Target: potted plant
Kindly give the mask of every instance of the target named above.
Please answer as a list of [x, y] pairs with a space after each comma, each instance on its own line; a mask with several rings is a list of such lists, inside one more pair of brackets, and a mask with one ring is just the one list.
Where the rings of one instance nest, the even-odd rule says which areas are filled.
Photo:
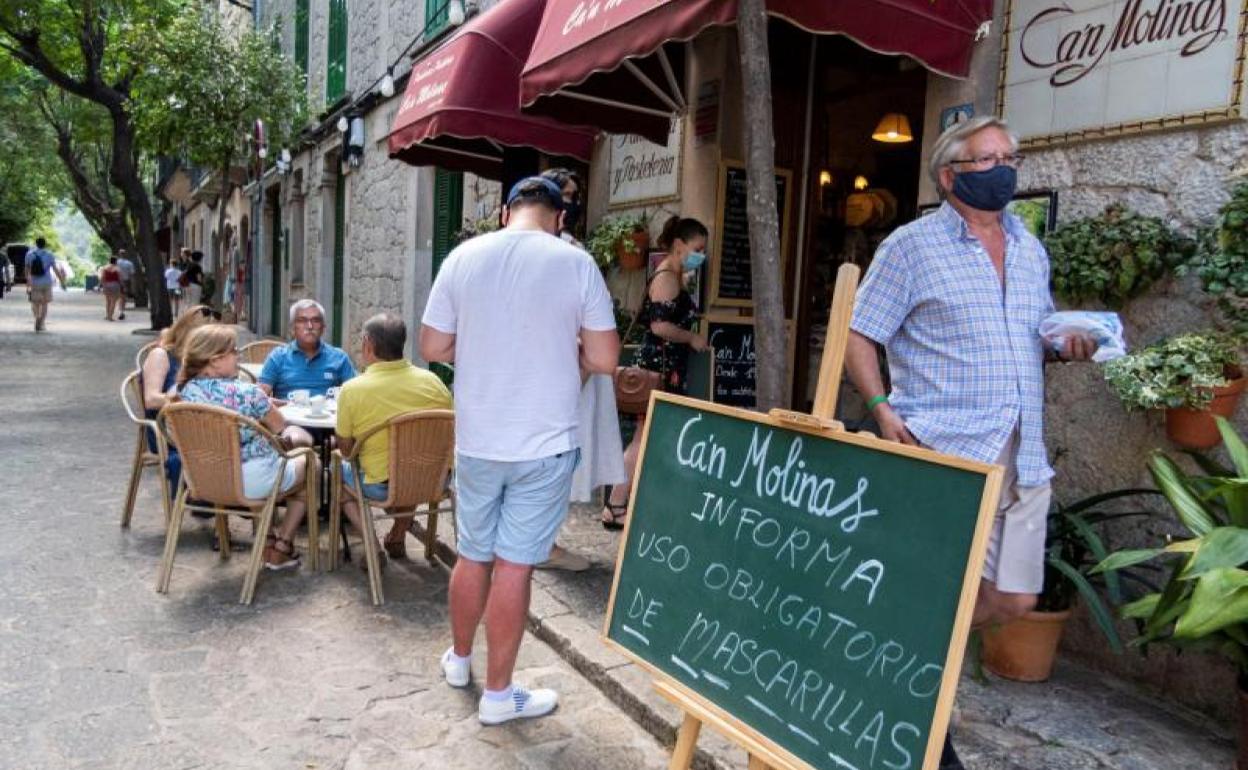
[[1164, 562], [1169, 576], [1165, 586], [1121, 607], [1121, 615], [1136, 620], [1141, 634], [1130, 644], [1142, 648], [1158, 642], [1182, 649], [1201, 649], [1220, 653], [1237, 667], [1240, 714], [1237, 767], [1248, 770], [1248, 543], [1248, 447], [1226, 419], [1218, 416], [1214, 420], [1234, 467], [1225, 468], [1207, 458], [1193, 454], [1205, 475], [1189, 475], [1161, 451], [1153, 454], [1148, 469], [1189, 536], [1180, 540], [1168, 537], [1162, 547], [1114, 552], [1093, 571], [1106, 574], [1155, 560]]
[[1209, 331], [1176, 336], [1106, 363], [1105, 377], [1128, 409], [1166, 409], [1166, 434], [1175, 443], [1186, 448], [1206, 449], [1218, 444], [1219, 435], [1212, 415], [1232, 416], [1245, 387], [1239, 356], [1240, 340], [1233, 335]]
[[1110, 205], [1101, 215], [1081, 219], [1062, 225], [1044, 239], [1050, 258], [1054, 294], [1063, 300], [1076, 305], [1092, 299], [1116, 308], [1144, 292], [1157, 280], [1189, 259], [1195, 249], [1195, 244], [1172, 229], [1159, 218], [1143, 216], [1119, 204]]
[[617, 263], [622, 270], [635, 270], [645, 267], [649, 238], [647, 218], [643, 215], [628, 215], [605, 218], [591, 231], [586, 242], [586, 247], [601, 269], [605, 270]]
[[1110, 554], [1104, 539], [1096, 530], [1107, 521], [1150, 514], [1143, 510], [1115, 511], [1104, 508], [1109, 503], [1142, 494], [1159, 494], [1153, 489], [1122, 489], [1092, 496], [1067, 506], [1055, 505], [1048, 515], [1044, 588], [1033, 611], [1012, 623], [983, 629], [980, 653], [983, 666], [999, 676], [1019, 681], [1034, 682], [1048, 680], [1065, 625], [1078, 599], [1082, 599], [1095, 623], [1115, 652], [1122, 652], [1123, 646], [1106, 599], [1114, 606], [1123, 604], [1122, 580], [1134, 580], [1146, 586], [1151, 585], [1133, 569], [1093, 575], [1092, 570]]

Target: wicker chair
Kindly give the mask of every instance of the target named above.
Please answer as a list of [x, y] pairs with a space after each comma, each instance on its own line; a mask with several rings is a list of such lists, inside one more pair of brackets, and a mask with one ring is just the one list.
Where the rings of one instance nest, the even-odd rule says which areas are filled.
[[144, 345], [136, 351], [135, 358], [135, 367], [136, 371], [142, 371], [143, 366], [147, 357], [154, 348], [159, 345], [159, 341], [152, 341]]
[[239, 354], [239, 361], [243, 363], [263, 364], [273, 350], [286, 344], [283, 340], [266, 338], [248, 344], [242, 347]]
[[[425, 556], [433, 560], [438, 516], [448, 512], [457, 531], [454, 496], [446, 484], [452, 464], [454, 449], [454, 414], [452, 410], [430, 409], [400, 414], [359, 436], [347, 455], [336, 449], [332, 456], [332, 492], [330, 514], [330, 570], [337, 568], [342, 514], [342, 464], [344, 460], [352, 464], [355, 498], [359, 501], [364, 530], [363, 544], [373, 604], [380, 605], [384, 600], [378, 559], [375, 521], [413, 515], [426, 515]], [[362, 490], [363, 477], [358, 458], [366, 440], [378, 433], [388, 430], [388, 497], [384, 501], [367, 500]], [[385, 514], [373, 514], [373, 507], [384, 508]]]
[[[129, 418], [137, 426], [137, 435], [130, 477], [121, 519], [122, 528], [129, 528], [143, 470], [149, 467], [156, 467], [160, 480], [162, 501], [167, 525], [171, 515], [171, 509], [168, 479], [165, 473], [165, 465], [168, 458], [168, 446], [155, 421], [146, 418], [143, 403], [143, 398], [138, 371], [134, 371], [124, 379], [120, 389], [121, 400]], [[147, 433], [150, 429], [155, 435], [156, 452], [150, 451], [147, 441]]]
[[310, 448], [284, 449], [275, 435], [258, 422], [222, 407], [181, 402], [168, 405], [159, 413], [158, 422], [170, 441], [177, 445], [183, 461], [182, 477], [168, 530], [157, 586], [158, 592], [167, 594], [182, 520], [187, 509], [215, 515], [222, 559], [229, 555], [227, 516], [231, 514], [252, 520], [256, 526], [250, 560], [240, 597], [240, 604], [251, 604], [262, 563], [264, 546], [278, 503], [296, 494], [298, 485], [283, 493], [275, 482], [272, 492], [264, 499], [245, 498], [243, 491], [240, 438], [239, 429], [245, 427], [255, 430], [282, 455], [277, 478], [283, 478], [287, 462], [301, 455], [308, 457], [304, 485], [308, 510], [307, 523], [309, 535], [308, 559], [312, 570], [318, 569], [319, 545], [317, 494], [320, 469], [315, 452]]

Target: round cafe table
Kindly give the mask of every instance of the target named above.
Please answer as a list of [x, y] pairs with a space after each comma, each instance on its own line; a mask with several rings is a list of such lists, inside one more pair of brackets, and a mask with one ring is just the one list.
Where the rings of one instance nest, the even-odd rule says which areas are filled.
[[[323, 520], [328, 514], [330, 491], [331, 438], [336, 427], [336, 401], [326, 400], [322, 414], [311, 414], [309, 406], [290, 403], [280, 407], [280, 412], [287, 423], [305, 428], [312, 436], [319, 450], [322, 468], [321, 503], [318, 514]], [[351, 561], [350, 551], [346, 536], [345, 526], [342, 530], [342, 537], [345, 561]]]

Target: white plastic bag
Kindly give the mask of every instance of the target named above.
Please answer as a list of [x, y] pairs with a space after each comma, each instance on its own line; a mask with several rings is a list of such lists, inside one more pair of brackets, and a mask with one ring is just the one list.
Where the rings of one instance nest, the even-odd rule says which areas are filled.
[[1061, 311], [1052, 314], [1040, 322], [1039, 333], [1049, 344], [1054, 351], [1060, 354], [1064, 352], [1067, 338], [1071, 335], [1080, 334], [1091, 337], [1098, 343], [1098, 347], [1091, 359], [1095, 362], [1102, 363], [1125, 355], [1127, 351], [1122, 332], [1122, 324], [1118, 315], [1112, 312], [1092, 311]]

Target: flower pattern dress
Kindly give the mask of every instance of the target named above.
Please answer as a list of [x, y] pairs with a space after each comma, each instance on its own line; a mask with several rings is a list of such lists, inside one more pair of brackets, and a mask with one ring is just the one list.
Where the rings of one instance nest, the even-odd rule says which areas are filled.
[[[180, 396], [186, 402], [210, 404], [223, 407], [258, 421], [262, 420], [273, 407], [262, 390], [256, 385], [229, 378], [196, 377], [181, 387]], [[242, 427], [240, 431], [241, 441], [241, 460], [245, 463], [249, 460], [257, 459], [276, 460], [279, 454], [270, 443], [251, 428]]]
[[661, 373], [664, 391], [685, 395], [687, 388], [688, 359], [691, 349], [687, 344], [670, 342], [653, 333], [650, 328], [652, 322], [667, 322], [690, 332], [699, 317], [691, 295], [683, 286], [676, 297], [669, 301], [653, 302], [649, 296], [649, 285], [636, 322], [645, 329], [642, 343], [633, 360], [633, 365]]

